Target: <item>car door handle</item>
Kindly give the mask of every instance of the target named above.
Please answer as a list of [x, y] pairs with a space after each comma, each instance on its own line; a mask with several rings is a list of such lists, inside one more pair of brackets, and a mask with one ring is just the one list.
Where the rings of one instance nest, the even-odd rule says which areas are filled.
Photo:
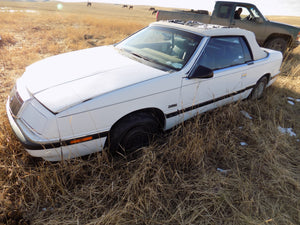
[[254, 64], [253, 60], [252, 62], [248, 62], [247, 65], [253, 65]]

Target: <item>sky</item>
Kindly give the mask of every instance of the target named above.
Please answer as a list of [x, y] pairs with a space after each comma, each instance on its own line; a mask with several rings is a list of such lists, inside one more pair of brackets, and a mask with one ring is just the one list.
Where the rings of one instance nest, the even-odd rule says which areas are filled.
[[[202, 9], [207, 10], [211, 12], [213, 9], [216, 0], [89, 0], [92, 2], [103, 2], [117, 4], [143, 5], [155, 6], [172, 7], [177, 8], [198, 9]], [[241, 0], [234, 0], [237, 2], [248, 2], [256, 5], [258, 9], [262, 12], [263, 15], [277, 15], [296, 16], [300, 16], [300, 0]], [[66, 2], [87, 2], [87, 0], [60, 0]]]

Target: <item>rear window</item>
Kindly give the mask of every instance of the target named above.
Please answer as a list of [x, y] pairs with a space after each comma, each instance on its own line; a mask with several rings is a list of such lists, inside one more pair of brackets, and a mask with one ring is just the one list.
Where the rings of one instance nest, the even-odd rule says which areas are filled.
[[217, 17], [222, 18], [228, 18], [230, 17], [231, 13], [232, 6], [230, 5], [221, 5], [218, 11], [217, 16]]

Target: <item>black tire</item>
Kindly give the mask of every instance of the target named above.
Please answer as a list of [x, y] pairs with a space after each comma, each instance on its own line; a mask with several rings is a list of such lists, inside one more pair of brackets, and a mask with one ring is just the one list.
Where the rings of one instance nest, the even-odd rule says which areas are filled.
[[109, 150], [112, 155], [116, 155], [120, 154], [123, 155], [127, 155], [133, 152], [142, 147], [147, 146], [152, 142], [155, 137], [159, 134], [161, 130], [158, 121], [154, 117], [147, 113], [140, 112], [128, 116], [122, 119], [114, 126], [110, 132], [109, 139]]
[[249, 96], [249, 99], [253, 100], [257, 99], [261, 99], [263, 96], [266, 86], [268, 82], [268, 80], [266, 76], [263, 77], [257, 82], [255, 86], [252, 90]]
[[280, 51], [281, 51], [283, 55], [287, 49], [287, 44], [288, 44], [286, 40], [284, 38], [276, 37], [278, 38], [274, 38], [266, 42], [265, 46], [264, 47], [275, 50]]

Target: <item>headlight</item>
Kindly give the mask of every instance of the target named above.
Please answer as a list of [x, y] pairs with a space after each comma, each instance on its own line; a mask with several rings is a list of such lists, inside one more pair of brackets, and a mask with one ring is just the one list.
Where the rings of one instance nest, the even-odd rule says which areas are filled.
[[16, 85], [15, 85], [12, 90], [9, 97], [9, 103], [10, 109], [13, 115], [13, 116], [17, 117], [18, 114], [24, 102], [19, 94], [17, 90]]

